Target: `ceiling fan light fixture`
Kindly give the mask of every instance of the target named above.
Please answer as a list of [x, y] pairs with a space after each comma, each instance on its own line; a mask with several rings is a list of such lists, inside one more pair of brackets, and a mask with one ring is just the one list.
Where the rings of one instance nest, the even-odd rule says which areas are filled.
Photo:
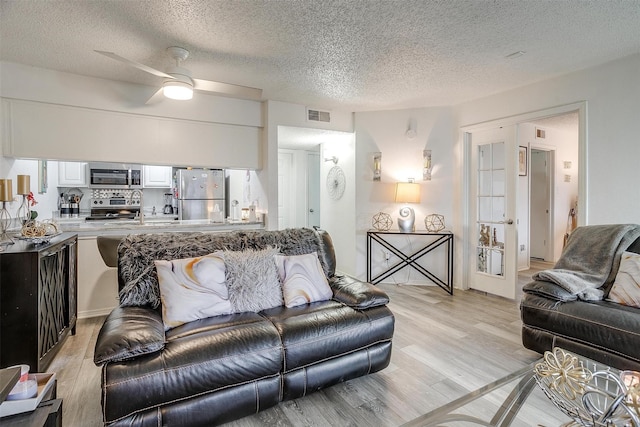
[[193, 85], [189, 84], [189, 83], [176, 80], [169, 80], [164, 82], [163, 87], [163, 93], [165, 97], [176, 100], [188, 100], [192, 99], [193, 95]]

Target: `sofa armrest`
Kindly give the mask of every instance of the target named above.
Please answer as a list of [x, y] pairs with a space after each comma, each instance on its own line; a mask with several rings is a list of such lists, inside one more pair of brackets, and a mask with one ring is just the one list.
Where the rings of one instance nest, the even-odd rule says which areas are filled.
[[359, 281], [349, 276], [341, 276], [335, 275], [329, 280], [329, 284], [333, 291], [333, 299], [353, 308], [360, 309], [365, 309], [373, 307], [386, 305], [389, 301], [389, 297], [385, 292], [369, 283]]
[[544, 297], [563, 302], [573, 301], [577, 300], [577, 295], [575, 295], [565, 289], [554, 283], [545, 281], [533, 281], [523, 286], [523, 292]]
[[106, 319], [98, 335], [94, 355], [94, 362], [97, 366], [107, 362], [121, 361], [156, 352], [163, 349], [165, 345], [165, 336], [164, 325], [159, 311], [148, 307], [118, 307], [111, 312]]

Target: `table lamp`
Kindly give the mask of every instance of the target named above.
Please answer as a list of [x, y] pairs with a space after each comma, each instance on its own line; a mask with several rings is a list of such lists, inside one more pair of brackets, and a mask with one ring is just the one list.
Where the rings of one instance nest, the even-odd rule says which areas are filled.
[[31, 212], [30, 210], [28, 196], [31, 192], [30, 187], [30, 175], [17, 175], [17, 194], [22, 195], [22, 202], [16, 213], [16, 216], [21, 223], [23, 224], [31, 219]]
[[[407, 182], [400, 182], [396, 184], [395, 202], [400, 203], [420, 203], [420, 185], [411, 181]], [[415, 231], [415, 214], [413, 209], [408, 206], [404, 206], [399, 210], [398, 226], [400, 231], [404, 233], [410, 233]]]
[[5, 245], [14, 243], [10, 236], [6, 233], [11, 223], [11, 216], [6, 207], [6, 203], [13, 201], [12, 183], [12, 179], [0, 179], [0, 200], [2, 203], [2, 207], [0, 210], [0, 243]]

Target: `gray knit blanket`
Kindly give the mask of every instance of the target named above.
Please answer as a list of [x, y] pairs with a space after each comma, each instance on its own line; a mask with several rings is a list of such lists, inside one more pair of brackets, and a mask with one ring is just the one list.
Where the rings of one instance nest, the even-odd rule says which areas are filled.
[[[125, 284], [119, 294], [120, 306], [150, 306], [156, 309], [160, 304], [160, 293], [154, 260], [171, 260], [203, 256], [218, 250], [241, 251], [248, 249], [264, 249], [276, 246], [283, 255], [300, 255], [315, 252], [321, 253], [321, 239], [316, 231], [308, 228], [298, 228], [276, 231], [236, 231], [221, 233], [203, 233], [195, 232], [127, 235], [118, 246], [118, 263], [119, 273]], [[319, 257], [325, 273], [329, 277], [328, 267], [324, 262], [323, 257]]]
[[620, 263], [621, 255], [640, 235], [640, 225], [632, 224], [620, 224], [618, 225], [599, 225], [579, 227], [573, 231], [561, 256], [553, 269], [539, 272], [534, 275], [532, 279], [553, 282], [560, 286], [583, 300], [594, 301], [603, 299], [604, 291], [614, 282]]

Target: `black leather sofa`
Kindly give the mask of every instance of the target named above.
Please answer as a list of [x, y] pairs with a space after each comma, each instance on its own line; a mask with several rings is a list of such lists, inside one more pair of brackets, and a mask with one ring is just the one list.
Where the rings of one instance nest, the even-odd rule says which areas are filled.
[[[524, 296], [521, 302], [522, 340], [526, 348], [542, 353], [556, 346], [617, 368], [640, 371], [640, 309], [606, 301], [582, 301], [556, 284], [544, 281], [533, 281], [523, 287]], [[640, 237], [625, 250], [631, 252], [640, 253]]]
[[[395, 319], [387, 307], [388, 297], [383, 291], [367, 283], [335, 274], [335, 255], [330, 236], [326, 232], [313, 230], [318, 239], [319, 257], [329, 272], [329, 283], [333, 291], [333, 299], [290, 308], [278, 307], [256, 313], [250, 312], [212, 317], [187, 323], [165, 332], [160, 310], [147, 307], [118, 307], [107, 317], [97, 339], [94, 362], [102, 367], [102, 403], [104, 424], [110, 426], [211, 426], [243, 417], [273, 406], [284, 400], [295, 399], [334, 384], [378, 371], [389, 365]], [[271, 242], [279, 239], [279, 231], [258, 231], [254, 232], [233, 232], [243, 247], [259, 248], [264, 242], [265, 233]], [[124, 256], [121, 244], [118, 256]]]

